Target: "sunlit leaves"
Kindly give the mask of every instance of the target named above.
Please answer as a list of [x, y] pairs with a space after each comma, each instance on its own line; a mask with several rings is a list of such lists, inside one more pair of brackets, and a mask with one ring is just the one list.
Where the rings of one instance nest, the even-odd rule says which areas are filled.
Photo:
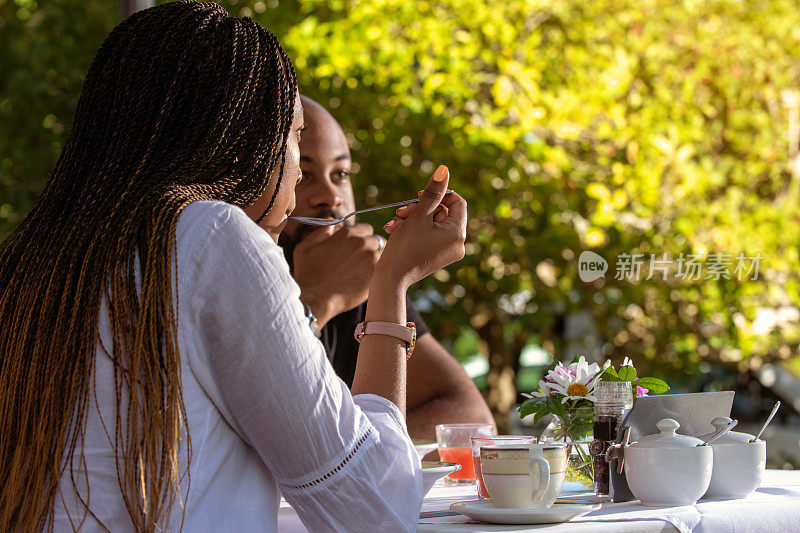
[[[561, 349], [564, 318], [587, 310], [598, 330], [597, 354], [630, 354], [679, 373], [692, 371], [702, 360], [740, 357], [780, 358], [800, 340], [790, 327], [768, 336], [752, 331], [759, 309], [799, 303], [800, 171], [791, 173], [789, 126], [800, 85], [800, 12], [794, 0], [679, 2], [664, 0], [510, 0], [502, 3], [477, 0], [406, 1], [402, 0], [272, 0], [268, 2], [237, 0], [221, 2], [233, 15], [249, 14], [276, 33], [297, 66], [301, 90], [329, 108], [350, 135], [357, 170], [352, 178], [360, 204], [373, 204], [413, 196], [440, 161], [450, 165], [454, 187], [470, 201], [468, 257], [450, 269], [450, 279], [429, 281], [443, 296], [428, 319], [444, 332], [470, 323], [479, 328], [493, 318], [505, 324], [508, 351], [519, 330], [555, 351]], [[113, 24], [114, 6], [96, 0], [40, 2], [0, 2], [2, 60], [0, 82], [0, 237], [28, 210], [64, 143], [82, 79], [92, 55]], [[634, 282], [613, 279], [614, 260], [624, 254], [741, 253], [763, 256], [760, 278], [751, 281], [654, 279]], [[587, 285], [577, 277], [577, 256], [589, 248], [608, 260], [611, 268], [605, 279]], [[499, 304], [525, 292], [526, 299], [512, 315]], [[380, 213], [368, 219], [379, 227], [385, 221]]]

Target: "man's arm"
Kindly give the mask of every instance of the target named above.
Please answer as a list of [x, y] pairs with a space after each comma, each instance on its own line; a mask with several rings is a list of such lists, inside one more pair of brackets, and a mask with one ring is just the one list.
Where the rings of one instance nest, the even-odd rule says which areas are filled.
[[435, 436], [435, 425], [442, 423], [484, 422], [495, 424], [489, 409], [477, 388], [458, 362], [446, 351], [429, 332], [418, 338], [412, 358], [408, 361], [407, 376], [407, 427], [412, 438], [434, 440]]

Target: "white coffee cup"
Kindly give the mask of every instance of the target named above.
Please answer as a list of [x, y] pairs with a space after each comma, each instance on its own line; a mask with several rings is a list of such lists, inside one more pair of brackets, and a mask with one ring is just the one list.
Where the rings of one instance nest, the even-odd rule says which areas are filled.
[[480, 450], [480, 463], [484, 485], [494, 505], [499, 508], [548, 508], [554, 503], [563, 484], [566, 471], [566, 447], [558, 444], [530, 444], [526, 445], [499, 444], [483, 446]]

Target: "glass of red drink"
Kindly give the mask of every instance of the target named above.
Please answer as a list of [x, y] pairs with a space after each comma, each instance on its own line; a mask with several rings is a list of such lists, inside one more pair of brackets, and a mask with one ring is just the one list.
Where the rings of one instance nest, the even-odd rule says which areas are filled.
[[461, 464], [461, 469], [445, 477], [445, 484], [475, 483], [475, 471], [472, 456], [472, 449], [471, 438], [478, 436], [491, 436], [496, 434], [496, 427], [492, 424], [462, 423], [464, 424], [440, 424], [436, 426], [436, 431], [438, 450], [441, 461]]
[[491, 499], [486, 489], [481, 475], [480, 456], [480, 449], [482, 446], [502, 444], [526, 445], [538, 443], [536, 437], [516, 435], [496, 435], [492, 436], [477, 436], [471, 438], [473, 468], [476, 476], [477, 486], [477, 490], [479, 499]]

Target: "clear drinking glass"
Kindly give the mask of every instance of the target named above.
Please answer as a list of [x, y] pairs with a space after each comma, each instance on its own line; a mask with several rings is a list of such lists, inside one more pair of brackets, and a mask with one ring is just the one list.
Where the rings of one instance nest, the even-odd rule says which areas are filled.
[[478, 437], [472, 437], [472, 459], [476, 478], [478, 495], [479, 499], [491, 499], [484, 485], [481, 473], [480, 460], [480, 449], [482, 446], [503, 444], [524, 445], [533, 444], [537, 443], [537, 438], [531, 436], [509, 435], [496, 435], [498, 436]]
[[478, 436], [492, 436], [496, 434], [496, 430], [493, 424], [464, 423], [460, 424], [440, 424], [436, 426], [436, 433], [438, 450], [441, 461], [461, 464], [461, 469], [445, 477], [445, 484], [475, 483], [475, 471], [472, 456], [472, 447], [471, 438]]
[[627, 381], [609, 382], [600, 380], [593, 391], [596, 398], [594, 405], [593, 441], [590, 447], [593, 460], [595, 485], [594, 489], [596, 494], [605, 496], [610, 494], [610, 466], [605, 460], [605, 453], [609, 446], [614, 443], [620, 424], [628, 410], [632, 407], [633, 396], [631, 383]]

